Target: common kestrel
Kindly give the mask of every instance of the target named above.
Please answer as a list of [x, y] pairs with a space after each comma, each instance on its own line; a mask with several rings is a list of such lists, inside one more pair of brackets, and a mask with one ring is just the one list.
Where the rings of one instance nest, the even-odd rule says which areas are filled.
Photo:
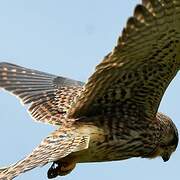
[[53, 75], [7, 63], [0, 63], [0, 87], [19, 97], [24, 104], [30, 104], [29, 111], [32, 117], [37, 121], [59, 126], [59, 128], [44, 139], [34, 151], [24, 159], [6, 168], [1, 169], [0, 174], [0, 179], [12, 179], [22, 173], [38, 166], [42, 166], [50, 162], [54, 162], [48, 172], [48, 178], [65, 175], [71, 172], [77, 163], [90, 162], [99, 162], [128, 159], [134, 157], [153, 158], [158, 156], [162, 157], [164, 161], [168, 161], [171, 155], [176, 149], [178, 142], [178, 132], [174, 124], [169, 117], [161, 113], [157, 112], [160, 102], [165, 91], [171, 81], [180, 69], [180, 0], [143, 0], [141, 5], [137, 5], [133, 16], [128, 19], [127, 24], [122, 33], [115, 48], [104, 59], [96, 68], [95, 73], [91, 76], [86, 84], [66, 78]]

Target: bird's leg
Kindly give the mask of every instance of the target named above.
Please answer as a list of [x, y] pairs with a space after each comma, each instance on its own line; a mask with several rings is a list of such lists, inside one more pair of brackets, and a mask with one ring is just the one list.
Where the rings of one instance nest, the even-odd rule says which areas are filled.
[[76, 164], [74, 161], [56, 161], [56, 163], [55, 161], [49, 169], [47, 175], [49, 179], [56, 178], [54, 177], [60, 176], [64, 176], [68, 174], [75, 168]]

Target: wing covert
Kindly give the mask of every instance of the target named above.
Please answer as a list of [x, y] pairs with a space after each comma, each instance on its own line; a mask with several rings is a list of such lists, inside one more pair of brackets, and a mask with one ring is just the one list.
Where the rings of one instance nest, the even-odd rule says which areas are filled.
[[103, 114], [116, 114], [121, 116], [119, 117], [129, 117], [137, 116], [137, 114], [144, 114], [144, 116], [155, 116], [162, 97], [169, 84], [180, 68], [180, 1], [176, 0], [143, 0], [143, 4], [136, 7], [134, 12], [134, 16], [129, 19], [116, 46], [111, 53], [107, 55], [104, 59], [96, 68], [95, 73], [91, 76], [82, 93], [69, 111], [68, 117], [72, 118], [77, 118], [83, 116], [91, 116]]
[[85, 149], [88, 148], [89, 142], [89, 136], [81, 135], [81, 136], [76, 135], [76, 137], [72, 132], [65, 129], [61, 131], [56, 130], [47, 137], [27, 156], [23, 159], [14, 164], [13, 164], [8, 167], [0, 169], [0, 179], [2, 180], [13, 179], [20, 174], [30, 170], [39, 166], [43, 166], [50, 162], [56, 161], [68, 155], [73, 152], [80, 151]]

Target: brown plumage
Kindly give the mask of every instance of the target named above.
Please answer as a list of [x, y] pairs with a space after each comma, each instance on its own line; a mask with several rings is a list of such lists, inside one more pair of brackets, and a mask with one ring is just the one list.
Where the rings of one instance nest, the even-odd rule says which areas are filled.
[[54, 162], [48, 172], [48, 177], [53, 178], [59, 175], [65, 175], [71, 172], [77, 163], [90, 162], [100, 162], [126, 159], [134, 157], [153, 158], [161, 156], [166, 162], [175, 150], [178, 143], [178, 132], [174, 124], [169, 117], [157, 111], [163, 95], [170, 82], [176, 75], [180, 68], [180, 0], [143, 0], [142, 5], [138, 5], [135, 9], [134, 16], [129, 19], [115, 48], [104, 59], [96, 68], [95, 72], [89, 79], [85, 85], [81, 82], [25, 68], [15, 65], [7, 63], [0, 63], [0, 87], [19, 97], [24, 104], [30, 104], [29, 112], [35, 120], [61, 126], [56, 131], [51, 134], [28, 156], [23, 160], [7, 168], [2, 169], [0, 175], [0, 179], [11, 179], [22, 173], [35, 167], [44, 165], [49, 162]]

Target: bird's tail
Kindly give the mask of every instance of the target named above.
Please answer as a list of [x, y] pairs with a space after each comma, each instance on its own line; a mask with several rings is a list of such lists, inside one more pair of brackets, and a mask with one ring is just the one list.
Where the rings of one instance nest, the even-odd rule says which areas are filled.
[[74, 134], [72, 130], [65, 131], [59, 130], [61, 131], [56, 131], [51, 134], [41, 142], [41, 143], [38, 147], [34, 149], [34, 151], [25, 158], [22, 160], [6, 168], [4, 168], [0, 169], [0, 180], [10, 180], [22, 173], [30, 170], [34, 168], [39, 166], [43, 166], [48, 163], [51, 162], [57, 161], [73, 152], [79, 151], [88, 148], [89, 138], [90, 137]]
[[46, 123], [49, 123], [53, 125], [61, 125], [64, 121], [67, 112], [75, 98], [81, 91], [84, 84], [85, 83], [60, 76], [57, 76], [39, 71], [12, 64], [4, 62], [0, 62], [0, 90], [3, 89], [18, 97], [24, 105], [30, 105], [28, 110], [35, 121]]

